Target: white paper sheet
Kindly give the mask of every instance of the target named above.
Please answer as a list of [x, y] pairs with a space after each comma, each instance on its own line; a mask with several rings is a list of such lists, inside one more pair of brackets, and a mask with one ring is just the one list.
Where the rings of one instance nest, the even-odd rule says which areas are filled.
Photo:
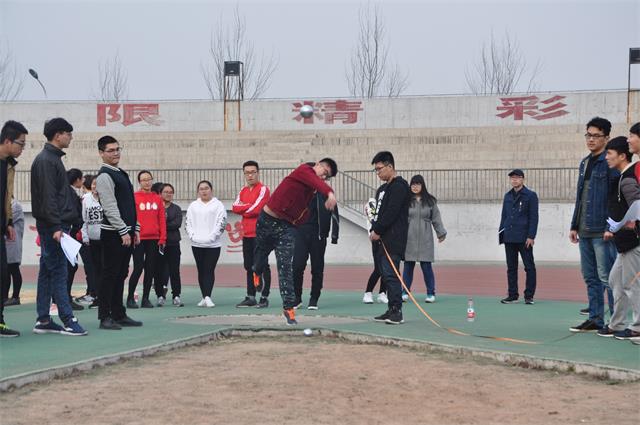
[[61, 240], [61, 247], [66, 257], [73, 267], [75, 266], [77, 261], [77, 256], [82, 244], [76, 240], [66, 233], [63, 232]]
[[610, 218], [607, 219], [607, 223], [609, 224], [610, 228], [610, 232], [615, 233], [623, 227], [626, 222], [640, 220], [640, 200], [636, 200], [631, 206], [625, 215], [623, 219], [619, 222], [617, 222]]

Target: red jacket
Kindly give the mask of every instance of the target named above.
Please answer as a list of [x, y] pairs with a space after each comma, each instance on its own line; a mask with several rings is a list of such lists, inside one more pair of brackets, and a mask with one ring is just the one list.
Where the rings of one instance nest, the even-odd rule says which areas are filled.
[[233, 212], [242, 216], [241, 222], [243, 231], [243, 237], [248, 237], [252, 238], [256, 237], [256, 224], [258, 216], [269, 199], [270, 193], [268, 187], [259, 182], [253, 187], [245, 186], [240, 192], [232, 207]]
[[318, 191], [326, 197], [334, 190], [324, 182], [314, 171], [313, 166], [305, 163], [298, 167], [282, 181], [276, 189], [267, 203], [268, 207], [282, 219], [296, 226], [306, 222], [309, 213], [307, 208], [315, 192]]
[[160, 196], [153, 192], [136, 191], [134, 194], [136, 204], [137, 218], [140, 228], [140, 240], [158, 240], [159, 244], [166, 244], [166, 221], [164, 205]]

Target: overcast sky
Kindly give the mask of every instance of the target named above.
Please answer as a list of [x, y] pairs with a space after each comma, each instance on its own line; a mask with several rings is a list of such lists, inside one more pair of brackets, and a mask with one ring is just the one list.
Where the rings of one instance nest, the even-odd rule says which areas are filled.
[[[278, 98], [340, 97], [349, 95], [345, 78], [345, 68], [358, 33], [358, 10], [362, 2], [352, 1], [175, 1], [26, 1], [0, 0], [0, 45], [11, 50], [17, 65], [25, 77], [21, 100], [44, 100], [42, 89], [27, 74], [28, 67], [36, 69], [48, 92], [48, 100], [94, 100], [98, 85], [98, 64], [118, 54], [128, 75], [130, 100], [208, 99], [200, 68], [207, 59], [211, 34], [220, 20], [220, 14], [231, 19], [236, 3], [246, 19], [247, 35], [258, 52], [275, 53], [280, 62], [265, 97]], [[542, 69], [538, 81], [539, 90], [550, 91], [615, 89], [627, 88], [628, 47], [640, 47], [640, 0], [616, 1], [513, 0], [508, 2], [464, 1], [388, 1], [379, 2], [386, 26], [391, 56], [409, 75], [408, 95], [457, 94], [468, 92], [464, 71], [477, 59], [483, 42], [489, 41], [492, 30], [497, 39], [507, 31], [517, 38], [528, 63], [542, 62]], [[640, 64], [632, 67], [632, 85], [640, 89]]]

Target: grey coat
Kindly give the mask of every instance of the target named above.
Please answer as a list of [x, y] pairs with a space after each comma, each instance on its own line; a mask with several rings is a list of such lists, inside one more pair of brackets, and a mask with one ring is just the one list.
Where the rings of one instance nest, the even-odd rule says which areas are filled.
[[409, 261], [434, 262], [434, 242], [432, 226], [439, 238], [446, 236], [446, 231], [443, 225], [440, 212], [436, 203], [433, 207], [417, 202], [413, 205], [410, 205], [409, 212], [409, 224], [407, 244], [405, 252], [405, 261]]
[[24, 213], [21, 204], [14, 199], [12, 202], [13, 225], [16, 235], [15, 241], [6, 240], [7, 264], [17, 263], [21, 263], [22, 257], [22, 244], [24, 232]]

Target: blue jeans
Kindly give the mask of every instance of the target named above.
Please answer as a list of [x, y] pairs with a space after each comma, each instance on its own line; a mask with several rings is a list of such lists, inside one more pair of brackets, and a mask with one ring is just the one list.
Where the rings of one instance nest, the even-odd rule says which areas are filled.
[[579, 244], [582, 276], [587, 286], [587, 292], [589, 304], [589, 319], [595, 322], [600, 327], [604, 327], [604, 290], [607, 289], [608, 295], [608, 300], [610, 312], [613, 310], [613, 295], [608, 283], [609, 273], [616, 257], [616, 252], [614, 244], [609, 241], [605, 241], [601, 238], [580, 238]]
[[402, 287], [399, 279], [395, 271], [400, 269], [401, 255], [395, 254], [390, 254], [393, 265], [386, 256], [385, 251], [381, 246], [377, 251], [377, 259], [382, 279], [386, 283], [389, 308], [395, 307], [401, 310], [402, 306]]
[[[426, 287], [428, 296], [435, 296], [435, 277], [433, 271], [431, 262], [421, 261], [420, 264], [423, 275], [424, 280]], [[403, 279], [408, 289], [411, 289], [413, 279], [414, 267], [416, 263], [415, 261], [405, 261], [403, 271]]]
[[[37, 230], [39, 235], [41, 251], [39, 274], [38, 273], [36, 306], [37, 308], [37, 320], [41, 322], [46, 322], [50, 321], [49, 309], [52, 297], [56, 300], [59, 316], [62, 322], [66, 324], [73, 318], [73, 314], [67, 289], [67, 260], [59, 243], [53, 239], [53, 228], [42, 225], [37, 223]], [[63, 226], [62, 231], [68, 233], [70, 228]]]

